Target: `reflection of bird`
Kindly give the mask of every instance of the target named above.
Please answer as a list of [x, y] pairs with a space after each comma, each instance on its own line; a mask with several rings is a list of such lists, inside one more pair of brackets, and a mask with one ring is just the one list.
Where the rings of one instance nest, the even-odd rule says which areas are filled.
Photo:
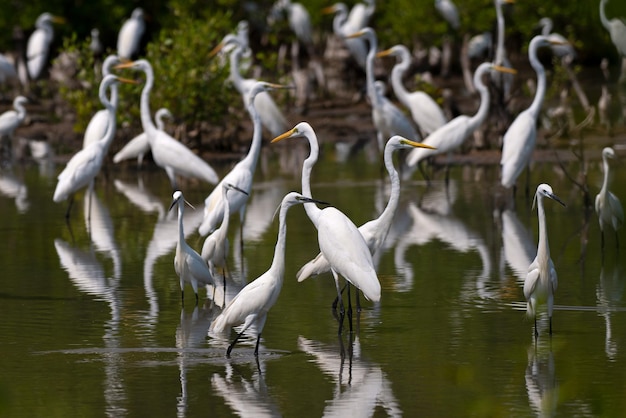
[[602, 152], [604, 177], [601, 190], [597, 195], [595, 201], [595, 209], [598, 215], [601, 232], [601, 244], [604, 248], [604, 227], [609, 224], [615, 232], [616, 245], [619, 245], [617, 230], [622, 226], [624, 219], [624, 212], [620, 200], [609, 190], [610, 174], [609, 158], [615, 158], [615, 153], [613, 149], [609, 147], [605, 147]]
[[174, 262], [175, 270], [180, 279], [181, 298], [184, 303], [184, 290], [185, 282], [190, 283], [194, 291], [197, 305], [198, 301], [198, 284], [203, 285], [213, 285], [213, 278], [208, 266], [198, 253], [186, 243], [185, 239], [183, 221], [184, 205], [189, 203], [185, 200], [181, 191], [176, 191], [173, 195], [173, 199], [170, 210], [176, 205], [178, 205], [178, 240]]
[[[67, 164], [65, 168], [58, 176], [58, 182], [53, 197], [53, 201], [58, 203], [72, 196], [66, 214], [67, 219], [70, 213], [74, 193], [85, 186], [93, 187], [93, 180], [99, 172], [103, 161], [104, 156], [113, 138], [114, 129], [107, 129], [106, 135], [98, 141], [82, 149], [73, 156]], [[109, 124], [112, 128], [115, 124], [115, 117], [116, 107], [107, 99], [107, 91], [109, 87], [116, 90], [118, 81], [128, 82], [127, 80], [119, 78], [113, 75], [108, 75], [101, 81], [99, 94], [100, 100], [109, 113]]]
[[423, 142], [436, 149], [412, 149], [406, 159], [406, 164], [409, 168], [414, 167], [422, 160], [430, 156], [439, 154], [448, 153], [456, 149], [461, 146], [468, 136], [472, 134], [482, 123], [488, 114], [490, 101], [489, 98], [489, 91], [483, 81], [484, 74], [492, 71], [505, 72], [513, 71], [512, 70], [489, 63], [482, 63], [476, 70], [474, 74], [474, 84], [480, 95], [480, 104], [478, 110], [473, 116], [461, 115], [453, 119], [429, 135]]
[[502, 255], [504, 260], [512, 270], [517, 279], [521, 282], [525, 281], [528, 271], [528, 267], [532, 262], [536, 255], [537, 251], [530, 232], [520, 221], [515, 211], [506, 208], [501, 214]]
[[[229, 183], [221, 183], [222, 195], [222, 199], [224, 203], [224, 212], [221, 226], [208, 236], [204, 242], [201, 252], [202, 258], [207, 262], [212, 273], [215, 274], [215, 267], [226, 269], [227, 259], [229, 252], [228, 228], [229, 224], [230, 205], [228, 199], [228, 193], [231, 189], [239, 193], [248, 194], [247, 192]], [[224, 287], [226, 284], [225, 272], [224, 274]]]
[[251, 190], [255, 171], [262, 144], [262, 119], [257, 109], [261, 97], [265, 96], [269, 97], [268, 91], [281, 86], [264, 82], [256, 82], [250, 91], [247, 106], [248, 111], [253, 122], [253, 137], [248, 154], [228, 172], [205, 200], [204, 220], [199, 229], [200, 235], [206, 235], [214, 230], [222, 221], [224, 210], [224, 201], [222, 195], [222, 184], [231, 184], [244, 191], [244, 193], [233, 193], [229, 194], [230, 211], [239, 212], [241, 224], [243, 224], [247, 201]]
[[[397, 150], [425, 146], [422, 144], [411, 141], [399, 136], [393, 136], [388, 141], [385, 147], [384, 158], [385, 166], [389, 174], [391, 183], [391, 188], [390, 197], [386, 207], [378, 217], [364, 224], [358, 228], [373, 256], [385, 240], [397, 208], [400, 195], [400, 180], [397, 172], [393, 164], [393, 153]], [[300, 269], [296, 275], [299, 283], [312, 275], [316, 275], [330, 271], [330, 265], [321, 252], [320, 254]]]
[[446, 117], [439, 105], [426, 93], [422, 91], [409, 92], [402, 82], [402, 78], [409, 68], [411, 64], [411, 56], [407, 47], [403, 45], [399, 44], [391, 48], [377, 54], [378, 57], [392, 55], [396, 57], [398, 61], [392, 70], [391, 76], [391, 80], [394, 92], [396, 96], [405, 107], [409, 109], [413, 119], [423, 133], [428, 135], [446, 123]]
[[11, 137], [16, 128], [23, 122], [26, 116], [26, 110], [23, 105], [29, 101], [25, 96], [17, 96], [13, 101], [14, 110], [8, 110], [1, 114], [0, 115], [0, 136], [7, 136]]
[[[83, 148], [85, 148], [92, 143], [99, 141], [105, 134], [109, 126], [109, 122], [108, 113], [106, 109], [101, 109], [94, 114], [86, 127], [83, 139]], [[110, 74], [112, 66], [119, 64], [120, 61], [117, 55], [109, 55], [104, 61], [102, 65], [102, 76], [104, 77]], [[118, 103], [118, 93], [116, 88], [111, 91], [110, 102], [117, 107]]]
[[502, 167], [501, 183], [506, 189], [514, 186], [517, 179], [521, 173], [529, 164], [535, 145], [537, 132], [536, 127], [537, 119], [541, 109], [546, 89], [546, 78], [545, 69], [537, 57], [537, 51], [539, 47], [552, 45], [552, 41], [543, 36], [537, 35], [531, 41], [529, 47], [528, 54], [531, 65], [537, 74], [537, 87], [534, 99], [530, 106], [517, 116], [504, 135], [503, 140], [502, 154], [500, 163]]
[[52, 23], [63, 23], [64, 19], [53, 15], [49, 13], [43, 13], [36, 19], [36, 29], [31, 35], [28, 40], [26, 55], [28, 74], [31, 80], [35, 80], [40, 77], [47, 61], [50, 45], [54, 37], [54, 33]]
[[285, 249], [287, 228], [286, 223], [287, 212], [290, 207], [298, 204], [319, 202], [292, 191], [284, 197], [281, 203], [279, 217], [279, 230], [272, 263], [269, 269], [262, 275], [244, 287], [215, 320], [212, 324], [210, 330], [215, 333], [222, 333], [229, 328], [244, 323], [242, 328], [227, 350], [228, 357], [237, 341], [249, 327], [254, 326], [256, 334], [256, 345], [254, 353], [258, 357], [258, 350], [261, 334], [267, 318], [267, 314], [278, 298], [283, 284], [285, 265]]
[[556, 376], [554, 355], [551, 347], [537, 346], [537, 343], [533, 343], [527, 350], [528, 356], [528, 364], [525, 373], [525, 383], [530, 405], [538, 417], [548, 417], [555, 416], [559, 400], [559, 386]]
[[566, 205], [553, 193], [552, 188], [547, 184], [540, 184], [537, 188], [534, 202], [537, 202], [539, 226], [539, 240], [537, 248], [537, 254], [533, 262], [530, 264], [524, 285], [523, 291], [527, 302], [527, 314], [534, 318], [535, 336], [538, 336], [536, 316], [538, 307], [541, 304], [547, 303], [547, 310], [549, 318], [549, 333], [552, 334], [552, 315], [554, 300], [554, 296], [558, 283], [557, 274], [550, 255], [544, 206], [543, 205], [543, 198], [546, 197], [555, 200], [564, 206]]
[[224, 377], [217, 373], [214, 373], [211, 378], [211, 382], [212, 392], [224, 398], [224, 404], [229, 406], [233, 410], [234, 414], [240, 417], [277, 417], [282, 415], [280, 409], [273, 400], [271, 394], [268, 390], [264, 381], [265, 364], [256, 357], [257, 364], [256, 365], [257, 370], [253, 373], [252, 378], [248, 380], [245, 376], [248, 373], [243, 373], [239, 363], [236, 368], [229, 363], [225, 364], [226, 372]]
[[377, 38], [376, 34], [372, 28], [367, 27], [357, 32], [348, 36], [348, 38], [355, 38], [362, 37], [368, 41], [369, 45], [366, 64], [367, 93], [372, 109], [372, 118], [377, 131], [377, 138], [379, 149], [382, 152], [384, 148], [384, 140], [394, 135], [399, 135], [412, 140], [417, 140], [420, 138], [414, 126], [407, 116], [396, 106], [384, 96], [384, 91], [381, 91], [380, 85], [376, 84], [374, 72], [374, 62], [377, 52]]
[[[150, 144], [146, 133], [142, 132], [130, 141], [119, 151], [114, 155], [113, 160], [114, 163], [118, 163], [121, 161], [137, 157], [138, 165], [141, 167], [144, 156], [150, 151]], [[165, 127], [164, 117], [173, 118], [173, 117], [169, 110], [165, 108], [160, 108], [155, 115], [156, 126], [158, 130], [163, 131]]]
[[90, 214], [85, 216], [85, 223], [87, 232], [93, 244], [96, 251], [104, 253], [111, 258], [113, 265], [113, 278], [118, 279], [121, 277], [121, 271], [122, 263], [120, 251], [115, 239], [113, 223], [108, 209], [100, 200], [93, 189], [88, 189], [84, 196], [84, 200], [85, 214]]
[[30, 207], [30, 203], [28, 199], [28, 189], [24, 182], [9, 172], [2, 171], [0, 174], [0, 194], [11, 198], [15, 198], [15, 203], [19, 213], [26, 213]]
[[126, 20], [119, 31], [117, 42], [117, 55], [123, 60], [129, 60], [138, 53], [141, 39], [145, 30], [144, 13], [141, 8], [135, 8], [132, 13], [130, 19]]
[[608, 0], [601, 0], [600, 3], [599, 10], [601, 22], [604, 27], [609, 33], [612, 41], [620, 54], [624, 57], [626, 57], [626, 24], [622, 20], [615, 18], [611, 19], [607, 19], [605, 11], [605, 6]]
[[572, 59], [576, 57], [576, 53], [573, 47], [564, 36], [560, 35], [562, 34], [552, 32], [553, 24], [552, 19], [548, 17], [545, 17], [539, 20], [539, 25], [542, 29], [541, 34], [546, 37], [554, 41], [555, 43], [551, 45], [551, 49], [554, 55], [560, 58], [566, 56], [570, 56]]
[[435, 0], [435, 8], [454, 30], [458, 29], [460, 25], [460, 21], [459, 14], [458, 10], [455, 4], [450, 0]]
[[[374, 302], [379, 302], [381, 295], [381, 287], [374, 267], [371, 253], [363, 237], [354, 224], [345, 214], [333, 207], [327, 207], [321, 210], [315, 204], [305, 204], [305, 210], [318, 231], [318, 241], [321, 252], [329, 263], [334, 277], [343, 319], [343, 305], [338, 275], [342, 276], [364, 294], [366, 298]], [[311, 195], [310, 178], [312, 169], [318, 158], [319, 148], [317, 137], [312, 127], [307, 122], [301, 122], [289, 131], [271, 141], [276, 142], [286, 138], [305, 137], [310, 143], [310, 156], [303, 162], [301, 182], [303, 195]]]
[[[242, 98], [245, 107], [248, 108], [249, 104], [251, 91], [258, 80], [250, 78], [242, 78], [239, 67], [241, 56], [247, 51], [237, 36], [227, 35], [223, 40], [211, 53], [215, 54], [224, 48], [231, 45], [236, 45], [230, 52], [230, 78]], [[256, 101], [256, 107], [260, 117], [262, 125], [274, 136], [284, 132], [288, 124], [284, 115], [270, 95], [264, 91], [258, 94]]]
[[195, 177], [213, 184], [217, 183], [219, 179], [213, 168], [183, 144], [177, 141], [165, 132], [157, 129], [151, 118], [149, 98], [154, 82], [154, 74], [150, 63], [144, 59], [119, 65], [115, 68], [130, 68], [145, 72], [146, 80], [141, 96], [141, 119], [143, 128], [148, 137], [153, 158], [156, 164], [165, 170], [173, 188], [176, 188], [176, 175], [187, 177]]

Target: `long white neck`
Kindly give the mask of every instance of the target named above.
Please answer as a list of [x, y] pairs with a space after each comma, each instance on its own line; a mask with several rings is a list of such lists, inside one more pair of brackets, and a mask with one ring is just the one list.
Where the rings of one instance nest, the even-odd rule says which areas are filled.
[[607, 192], [609, 184], [609, 164], [607, 159], [603, 154], [603, 173], [604, 171], [603, 181], [600, 193], [604, 194]]
[[377, 49], [377, 39], [375, 34], [370, 32], [366, 34], [366, 38], [369, 44], [369, 48], [366, 59], [366, 73], [367, 93], [373, 106], [378, 100], [378, 96], [375, 90], [374, 63], [375, 58]]
[[[376, 220], [383, 225], [391, 225], [391, 221], [394, 216], [398, 206], [400, 191], [400, 182], [398, 173], [393, 163], [393, 157], [394, 147], [385, 147], [384, 154], [384, 160], [385, 166], [389, 174], [391, 185], [390, 198], [385, 208]], [[383, 232], [386, 234], [388, 230]]]
[[[317, 138], [314, 131], [310, 130], [306, 136], [309, 141], [310, 147], [310, 154], [303, 164], [301, 184], [302, 194], [306, 197], [312, 197], [310, 183], [310, 179], [312, 168], [317, 161], [319, 154], [319, 147]], [[315, 226], [318, 227], [318, 219], [321, 211], [314, 202], [304, 203], [305, 211]]]
[[476, 71], [474, 78], [474, 85], [480, 95], [480, 103], [479, 107], [477, 111], [469, 120], [468, 124], [470, 127], [469, 132], [475, 130], [485, 119], [488, 113], [490, 101], [490, 96], [488, 88], [485, 85], [483, 81], [483, 75], [487, 70], [480, 67]]
[[398, 98], [403, 104], [407, 105], [408, 101], [409, 92], [405, 87], [402, 80], [404, 75], [410, 66], [410, 57], [403, 53], [402, 53], [400, 62], [396, 63], [392, 70], [391, 77], [391, 81], [393, 89], [395, 94]]
[[243, 87], [243, 79], [240, 73], [239, 68], [239, 64], [241, 56], [243, 50], [241, 46], [236, 46], [231, 52], [229, 57], [230, 69], [230, 78], [233, 83], [240, 94], [244, 94]]
[[227, 198], [228, 191], [223, 191], [223, 204], [224, 210], [223, 214], [222, 223], [219, 228], [220, 234], [225, 237], [227, 235], [228, 231], [230, 215], [230, 205], [228, 201], [228, 196]]
[[539, 257], [545, 256], [545, 259], [540, 257], [539, 261], [540, 263], [545, 262], [549, 259], [550, 255], [548, 239], [544, 206], [543, 205], [543, 196], [539, 195], [537, 198], [538, 213], [539, 227], [539, 235], [538, 248], [537, 253]]
[[610, 31], [610, 22], [607, 18], [605, 12], [605, 8], [606, 0], [601, 0], [600, 3], [599, 7], [600, 19], [602, 24], [606, 30]]
[[537, 74], [537, 87], [534, 99], [528, 110], [532, 113], [536, 120], [542, 105], [546, 89], [546, 74], [543, 66], [537, 57], [537, 52], [541, 39], [536, 37], [531, 42], [529, 48], [529, 58], [531, 65]]
[[23, 102], [15, 102], [14, 104], [14, 108], [17, 112], [17, 116], [19, 123], [23, 123], [22, 122], [25, 118], [26, 114], [26, 110], [22, 103]]
[[505, 50], [504, 46], [505, 36], [505, 22], [502, 10], [502, 7], [499, 0], [495, 0], [496, 11], [497, 17], [497, 37], [498, 35], [495, 60], [495, 64], [502, 65], [504, 61], [505, 57]]
[[287, 230], [286, 221], [286, 217], [289, 206], [281, 204], [279, 216], [279, 225], [277, 241], [271, 266], [270, 265], [269, 271], [273, 271], [280, 287], [283, 281], [285, 268], [285, 258], [286, 236]]
[[343, 25], [346, 23], [347, 19], [347, 10], [343, 9], [340, 9], [335, 15], [335, 16], [333, 20], [333, 30], [336, 35], [341, 36], [348, 35], [350, 34], [344, 34], [343, 31]]
[[144, 70], [146, 78], [145, 84], [142, 90], [141, 97], [140, 109], [142, 126], [145, 132], [147, 133], [149, 141], [151, 141], [153, 137], [153, 133], [157, 130], [153, 122], [151, 117], [150, 104], [150, 93], [154, 83], [154, 74], [152, 68], [148, 65]]
[[[99, 141], [103, 146], [107, 151], [115, 135], [116, 127], [116, 117], [117, 101], [114, 102], [108, 100], [106, 93], [106, 88], [100, 90], [100, 99], [102, 103], [105, 107], [107, 111], [108, 122], [105, 134]], [[117, 100], [117, 94], [118, 86], [115, 82], [110, 85], [111, 93], [111, 99], [115, 98]]]
[[248, 153], [241, 162], [243, 163], [245, 160], [245, 163], [250, 165], [252, 172], [254, 172], [256, 165], [258, 161], [258, 157], [260, 153], [262, 142], [262, 128], [261, 119], [259, 114], [254, 104], [254, 98], [250, 96], [250, 100], [248, 106], [248, 111], [250, 115], [253, 122], [253, 135], [251, 145]]
[[178, 225], [179, 241], [179, 245], [181, 245], [184, 241], [184, 233], [183, 220], [184, 206], [185, 202], [182, 196], [178, 203]]

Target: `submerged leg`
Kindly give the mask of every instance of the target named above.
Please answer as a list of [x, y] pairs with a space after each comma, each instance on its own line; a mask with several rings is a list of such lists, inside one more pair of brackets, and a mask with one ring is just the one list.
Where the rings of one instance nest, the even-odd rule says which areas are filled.
[[340, 313], [339, 318], [339, 323], [338, 334], [341, 334], [342, 330], [343, 321], [345, 313], [340, 286], [339, 288], [339, 283], [338, 276], [334, 269], [330, 269], [334, 277], [337, 291], [340, 309], [339, 310]]
[[226, 355], [229, 358], [232, 351], [232, 350], [239, 339], [243, 334], [245, 332], [243, 331], [239, 333], [238, 333], [234, 340], [232, 342], [229, 346], [227, 350]]
[[254, 353], [255, 357], [258, 357], [258, 352], [259, 346], [261, 335], [261, 333], [259, 333], [257, 337], [257, 339]]
[[615, 236], [616, 244], [616, 248], [619, 248], [619, 240], [617, 230], [615, 230]]
[[[339, 301], [339, 296], [337, 296], [334, 300], [332, 306], [333, 311], [335, 311], [337, 307], [337, 305]], [[344, 289], [345, 291], [346, 286], [345, 284], [344, 286], [341, 290], [340, 293], [342, 296]]]
[[181, 302], [184, 306], [184, 291], [185, 290], [181, 289]]
[[601, 249], [604, 249], [604, 233], [602, 229], [601, 234]]

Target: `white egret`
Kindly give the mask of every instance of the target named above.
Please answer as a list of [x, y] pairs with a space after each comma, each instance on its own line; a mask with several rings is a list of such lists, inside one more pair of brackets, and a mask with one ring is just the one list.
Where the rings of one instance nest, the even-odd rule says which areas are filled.
[[609, 190], [610, 174], [609, 158], [614, 159], [616, 154], [613, 149], [609, 147], [605, 147], [602, 152], [604, 176], [601, 191], [596, 195], [595, 202], [595, 209], [598, 216], [601, 233], [601, 244], [604, 249], [604, 230], [605, 226], [609, 226], [615, 231], [616, 245], [619, 246], [617, 231], [622, 226], [624, 219], [624, 212], [619, 198]]
[[[250, 78], [242, 78], [239, 67], [241, 57], [245, 52], [244, 46], [240, 44], [238, 38], [228, 34], [223, 40], [211, 53], [212, 55], [216, 54], [225, 47], [229, 45], [236, 45], [230, 52], [230, 78], [236, 88], [241, 95], [244, 105], [247, 108], [252, 89], [258, 80]], [[262, 125], [269, 131], [273, 137], [285, 131], [288, 125], [286, 118], [270, 95], [261, 91], [256, 100], [256, 107], [260, 117]]]
[[[333, 207], [327, 207], [321, 210], [314, 204], [305, 204], [305, 210], [318, 231], [318, 241], [321, 252], [329, 263], [335, 281], [340, 307], [340, 320], [339, 333], [341, 333], [344, 311], [338, 274], [342, 276], [362, 292], [367, 299], [377, 303], [381, 298], [381, 286], [374, 267], [371, 253], [363, 237], [354, 224], [345, 214]], [[312, 169], [319, 156], [319, 146], [317, 137], [312, 127], [307, 122], [301, 122], [292, 129], [273, 139], [272, 143], [288, 138], [303, 137], [308, 140], [310, 147], [310, 154], [303, 164], [301, 181], [303, 194], [311, 196], [310, 178]]]
[[500, 72], [514, 72], [514, 70], [489, 63], [482, 63], [476, 70], [474, 74], [474, 84], [480, 95], [480, 104], [478, 110], [473, 116], [461, 115], [453, 119], [429, 135], [423, 142], [437, 149], [415, 149], [411, 150], [406, 159], [406, 165], [410, 168], [414, 168], [422, 160], [430, 156], [451, 152], [460, 147], [469, 135], [479, 128], [487, 116], [489, 110], [490, 100], [490, 96], [489, 91], [483, 80], [484, 75], [493, 71]]
[[545, 69], [537, 57], [538, 47], [554, 45], [556, 42], [538, 34], [531, 41], [529, 47], [528, 54], [531, 65], [537, 74], [537, 87], [534, 99], [530, 106], [518, 115], [504, 135], [503, 140], [502, 154], [500, 163], [502, 167], [501, 184], [506, 188], [512, 188], [522, 171], [529, 165], [535, 145], [537, 132], [536, 125], [546, 91], [546, 78]]
[[[504, 67], [512, 68], [511, 64], [506, 54], [505, 43], [505, 21], [502, 9], [503, 4], [507, 3], [510, 4], [514, 3], [514, 0], [494, 0], [496, 10], [497, 26], [497, 41], [494, 62], [494, 64]], [[492, 73], [492, 78], [495, 84], [500, 90], [505, 101], [510, 98], [510, 94], [513, 82], [513, 78], [512, 74], [504, 74]]]
[[601, 22], [605, 29], [609, 32], [611, 40], [622, 57], [626, 57], [626, 24], [623, 20], [615, 18], [609, 19], [606, 17], [605, 6], [608, 0], [600, 0], [599, 10]]
[[36, 29], [29, 37], [27, 45], [26, 55], [28, 74], [31, 80], [35, 80], [40, 77], [46, 64], [49, 52], [50, 45], [54, 36], [54, 32], [52, 23], [64, 23], [64, 19], [53, 15], [49, 13], [43, 13], [36, 19]]
[[370, 10], [374, 11], [375, 5], [373, 1], [368, 6], [358, 3], [349, 13], [346, 4], [340, 2], [323, 9], [322, 13], [327, 14], [334, 13], [333, 26], [333, 31], [335, 35], [344, 41], [346, 47], [355, 61], [361, 68], [365, 69], [366, 65], [367, 51], [367, 46], [364, 39], [358, 38], [346, 38], [346, 36], [357, 32], [365, 27], [368, 23], [371, 16]]
[[348, 36], [348, 38], [355, 38], [362, 37], [368, 41], [369, 47], [366, 63], [366, 74], [367, 92], [372, 108], [372, 119], [377, 131], [377, 140], [379, 151], [383, 152], [385, 139], [394, 135], [398, 135], [415, 140], [420, 138], [414, 126], [407, 116], [396, 106], [391, 101], [387, 100], [376, 85], [374, 71], [374, 62], [377, 52], [377, 37], [375, 31], [371, 28], [367, 27], [357, 32]]
[[411, 64], [411, 55], [407, 47], [399, 44], [389, 49], [379, 52], [376, 56], [381, 57], [389, 55], [397, 57], [397, 64], [393, 67], [391, 75], [391, 81], [394, 92], [399, 101], [409, 110], [413, 119], [420, 129], [423, 134], [430, 134], [447, 122], [446, 117], [440, 106], [426, 93], [422, 91], [409, 92], [404, 85], [402, 79], [408, 70]]
[[446, 21], [454, 30], [458, 30], [460, 26], [460, 19], [458, 10], [455, 4], [450, 0], [435, 0], [435, 7], [437, 10]]
[[280, 85], [264, 82], [256, 82], [250, 91], [246, 105], [253, 123], [253, 137], [248, 154], [228, 172], [205, 200], [204, 220], [199, 228], [199, 234], [205, 236], [214, 230], [222, 221], [224, 210], [224, 202], [220, 185], [225, 183], [232, 184], [246, 193], [229, 193], [229, 200], [230, 212], [239, 212], [242, 228], [248, 198], [251, 188], [262, 143], [262, 127], [261, 116], [257, 110], [258, 102], [263, 96], [270, 97], [268, 91], [284, 87]]
[[270, 25], [279, 19], [281, 13], [286, 12], [287, 16], [287, 20], [290, 28], [296, 36], [297, 40], [306, 45], [312, 45], [313, 41], [313, 34], [310, 15], [308, 11], [304, 5], [298, 2], [293, 2], [290, 0], [278, 0], [273, 5], [268, 17], [268, 21]]
[[[94, 114], [86, 127], [83, 139], [83, 148], [85, 148], [89, 145], [100, 140], [105, 134], [108, 128], [108, 111], [105, 109], [101, 109]], [[120, 63], [120, 59], [115, 55], [109, 55], [104, 61], [102, 65], [102, 76], [110, 75], [112, 67]], [[111, 90], [111, 96], [110, 100], [117, 108], [118, 102], [118, 89], [116, 88]]]
[[[230, 206], [228, 198], [228, 191], [235, 190], [236, 192], [248, 195], [246, 191], [226, 182], [221, 182], [222, 200], [224, 209], [222, 221], [221, 225], [205, 239], [201, 252], [201, 256], [207, 263], [213, 275], [216, 267], [226, 269], [226, 263], [229, 252], [229, 241], [227, 236], [228, 232], [230, 210]], [[226, 284], [226, 274], [224, 270], [224, 287]]]
[[140, 42], [145, 30], [144, 11], [140, 8], [135, 8], [132, 13], [130, 19], [126, 20], [119, 31], [117, 42], [117, 55], [123, 60], [129, 60], [139, 52]]
[[548, 17], [545, 17], [540, 20], [538, 25], [541, 27], [541, 34], [546, 37], [556, 42], [556, 43], [551, 45], [551, 49], [553, 54], [558, 57], [562, 58], [569, 55], [572, 59], [576, 58], [576, 53], [573, 47], [564, 36], [560, 35], [562, 34], [552, 32], [553, 24], [552, 19]]
[[217, 183], [219, 179], [214, 169], [207, 163], [183, 144], [177, 141], [164, 131], [158, 130], [151, 119], [150, 104], [150, 92], [154, 83], [154, 73], [149, 62], [144, 59], [121, 64], [114, 68], [130, 68], [144, 72], [146, 79], [141, 95], [141, 120], [144, 131], [148, 137], [153, 158], [156, 164], [165, 170], [173, 188], [176, 188], [176, 175], [187, 177], [194, 177], [213, 184]]
[[[377, 218], [369, 221], [359, 227], [358, 229], [365, 241], [372, 255], [381, 247], [386, 237], [398, 206], [400, 191], [400, 181], [398, 173], [395, 168], [393, 162], [393, 154], [396, 150], [405, 149], [412, 149], [416, 147], [430, 147], [426, 145], [412, 141], [397, 135], [392, 137], [387, 141], [384, 152], [384, 163], [389, 175], [391, 184], [391, 188], [389, 200], [385, 208]], [[307, 263], [300, 269], [296, 275], [298, 282], [303, 281], [313, 275], [318, 275], [330, 271], [330, 264], [321, 252], [312, 260]]]
[[117, 89], [117, 81], [133, 83], [133, 81], [120, 78], [114, 75], [109, 75], [104, 78], [100, 84], [99, 95], [100, 100], [107, 110], [109, 118], [109, 128], [104, 136], [98, 141], [79, 151], [70, 159], [65, 168], [58, 176], [58, 182], [53, 197], [53, 201], [58, 203], [70, 197], [71, 199], [66, 214], [68, 220], [73, 201], [73, 196], [75, 192], [86, 186], [93, 187], [93, 180], [99, 172], [102, 165], [103, 159], [110, 144], [113, 139], [114, 133], [116, 106], [107, 99], [107, 89]]
[[29, 100], [23, 96], [17, 96], [13, 101], [13, 110], [8, 110], [0, 114], [0, 137], [5, 136], [11, 137], [16, 129], [24, 120], [26, 116], [26, 110], [24, 106]]
[[184, 289], [185, 283], [190, 283], [194, 291], [197, 305], [198, 301], [198, 285], [214, 285], [213, 277], [206, 262], [202, 258], [194, 249], [189, 246], [185, 240], [183, 221], [184, 209], [184, 205], [187, 204], [194, 209], [192, 205], [184, 199], [183, 193], [178, 190], [173, 193], [173, 200], [169, 209], [171, 210], [175, 205], [178, 205], [178, 239], [174, 261], [175, 270], [180, 279], [181, 297], [182, 302], [184, 303]]
[[547, 197], [556, 201], [565, 206], [559, 197], [554, 194], [552, 188], [547, 184], [540, 184], [537, 188], [533, 204], [537, 204], [539, 227], [539, 239], [537, 249], [537, 254], [533, 262], [529, 266], [527, 275], [524, 283], [523, 292], [527, 302], [527, 315], [534, 318], [534, 322], [535, 336], [538, 336], [536, 317], [539, 305], [543, 304], [547, 304], [547, 311], [549, 318], [549, 333], [552, 334], [552, 316], [554, 301], [554, 292], [556, 291], [558, 283], [557, 274], [550, 255], [545, 214], [543, 203], [543, 198]]
[[491, 32], [484, 32], [470, 38], [468, 43], [467, 52], [469, 58], [474, 59], [484, 57], [488, 52], [492, 50], [493, 46], [493, 38]]
[[294, 192], [290, 192], [283, 199], [280, 206], [278, 235], [274, 255], [271, 266], [266, 272], [243, 288], [212, 323], [210, 328], [210, 332], [221, 334], [229, 328], [243, 323], [243, 327], [227, 349], [227, 356], [230, 356], [232, 349], [246, 330], [253, 326], [256, 333], [256, 343], [254, 355], [258, 357], [258, 349], [261, 336], [267, 317], [268, 312], [277, 300], [283, 284], [285, 268], [285, 252], [287, 227], [286, 222], [286, 216], [289, 208], [297, 204], [310, 203], [323, 203]]
[[17, 70], [13, 60], [9, 58], [4, 54], [0, 53], [0, 84], [4, 84], [11, 81], [19, 79], [18, 78]]
[[93, 28], [90, 33], [91, 34], [89, 48], [94, 56], [97, 57], [101, 55], [104, 50], [104, 48], [101, 42], [100, 37], [100, 33], [98, 29], [97, 28]]
[[[146, 133], [142, 132], [130, 141], [119, 151], [114, 155], [113, 160], [114, 163], [118, 163], [124, 160], [134, 158], [136, 157], [139, 167], [141, 167], [144, 156], [150, 151], [150, 144]], [[165, 108], [161, 108], [155, 113], [156, 128], [161, 131], [164, 131], [165, 125], [164, 118], [173, 118], [173, 116], [169, 110]]]

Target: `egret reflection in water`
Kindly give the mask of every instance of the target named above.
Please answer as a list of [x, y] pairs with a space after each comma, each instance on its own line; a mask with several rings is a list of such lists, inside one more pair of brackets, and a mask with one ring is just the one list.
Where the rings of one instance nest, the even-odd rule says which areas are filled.
[[614, 313], [621, 305], [626, 283], [623, 276], [623, 272], [620, 263], [615, 261], [610, 265], [603, 265], [601, 269], [599, 282], [596, 288], [596, 295], [598, 311], [605, 321], [605, 351], [607, 358], [611, 361], [616, 361], [618, 352], [618, 347], [617, 340], [613, 334], [612, 321], [612, 317]]
[[15, 199], [15, 205], [19, 213], [22, 214], [26, 213], [30, 207], [30, 203], [28, 199], [28, 189], [25, 183], [11, 172], [7, 171], [0, 171], [0, 194], [10, 198]]
[[[113, 261], [113, 277], [119, 279], [121, 275], [121, 269], [122, 263], [119, 248], [115, 240], [113, 223], [108, 209], [100, 200], [92, 188], [87, 188], [84, 197], [84, 208], [86, 229], [90, 237], [96, 251], [103, 253]], [[88, 211], [91, 204], [91, 212]], [[87, 216], [90, 212], [90, 218]]]
[[379, 366], [360, 358], [360, 341], [357, 334], [347, 349], [347, 356], [342, 352], [344, 347], [330, 346], [325, 346], [321, 343], [298, 336], [298, 348], [312, 357], [312, 361], [318, 366], [323, 373], [332, 378], [335, 386], [333, 392], [333, 400], [326, 400], [323, 417], [342, 417], [353, 416], [360, 417], [373, 416], [378, 408], [383, 408], [388, 416], [399, 417], [403, 415], [398, 402], [393, 393], [391, 382]]
[[528, 362], [525, 373], [525, 383], [530, 407], [537, 416], [542, 417], [555, 416], [559, 400], [559, 386], [556, 374], [555, 359], [551, 344], [552, 340], [540, 340], [532, 342], [527, 350], [528, 358]]

